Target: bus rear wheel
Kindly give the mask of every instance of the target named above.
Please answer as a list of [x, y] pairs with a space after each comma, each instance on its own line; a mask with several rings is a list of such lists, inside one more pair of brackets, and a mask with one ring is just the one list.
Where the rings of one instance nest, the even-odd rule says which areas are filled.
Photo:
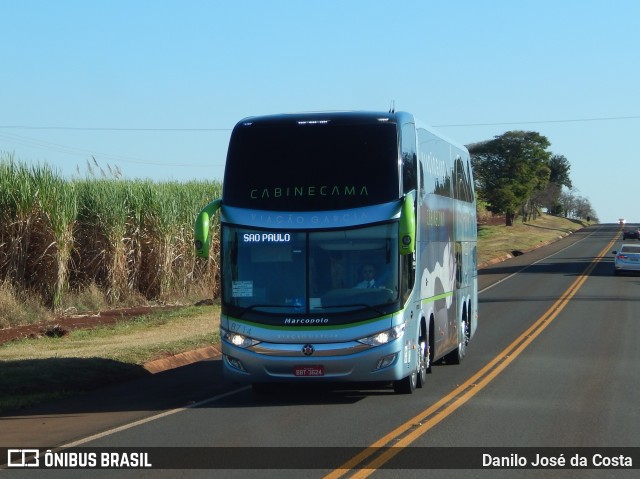
[[460, 364], [463, 360], [466, 354], [466, 348], [469, 341], [470, 335], [470, 326], [468, 322], [465, 318], [461, 323], [458, 345], [456, 349], [447, 354], [444, 359], [447, 364]]

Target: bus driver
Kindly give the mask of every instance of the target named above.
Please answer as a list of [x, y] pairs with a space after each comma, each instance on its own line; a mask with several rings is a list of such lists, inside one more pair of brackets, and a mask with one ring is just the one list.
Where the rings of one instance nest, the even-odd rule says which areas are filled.
[[362, 289], [373, 288], [379, 288], [383, 286], [376, 281], [376, 272], [375, 267], [371, 264], [365, 264], [362, 268], [361, 272], [362, 274], [363, 280], [355, 285], [354, 288]]

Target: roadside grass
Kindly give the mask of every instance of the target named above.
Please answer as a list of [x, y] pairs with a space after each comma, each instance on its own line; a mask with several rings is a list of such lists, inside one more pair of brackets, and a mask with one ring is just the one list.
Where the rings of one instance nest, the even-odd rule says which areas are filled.
[[[60, 337], [45, 337], [15, 341], [0, 345], [0, 414], [76, 394], [112, 382], [148, 374], [142, 366], [149, 361], [208, 346], [219, 341], [218, 331], [220, 306], [216, 304], [212, 306], [185, 307], [124, 320], [111, 326], [101, 326], [86, 330], [76, 330]], [[478, 262], [481, 265], [495, 259], [503, 258], [514, 251], [523, 252], [555, 240], [588, 224], [547, 215], [543, 215], [534, 222], [528, 223], [517, 222], [512, 228], [501, 225], [483, 226], [479, 229]]]
[[483, 265], [493, 260], [504, 259], [508, 254], [513, 255], [523, 253], [557, 240], [588, 225], [587, 221], [574, 220], [543, 214], [534, 221], [526, 223], [519, 220], [509, 227], [502, 225], [479, 226], [478, 235], [478, 264]]
[[61, 337], [45, 337], [15, 341], [0, 345], [0, 413], [62, 398], [106, 384], [147, 374], [142, 366], [149, 361], [208, 346], [218, 342], [219, 305], [190, 307], [155, 313], [121, 321], [113, 325], [73, 331]]

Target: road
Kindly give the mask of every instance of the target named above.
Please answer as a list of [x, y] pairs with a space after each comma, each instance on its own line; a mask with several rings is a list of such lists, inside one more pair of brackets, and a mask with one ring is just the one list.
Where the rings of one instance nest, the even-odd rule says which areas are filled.
[[[82, 446], [98, 452], [122, 449], [127, 452], [153, 448], [150, 462], [179, 469], [115, 471], [94, 470], [91, 477], [211, 477], [210, 471], [188, 467], [216, 467], [215, 477], [426, 477], [494, 477], [541, 477], [550, 475], [550, 469], [509, 469], [508, 464], [525, 459], [529, 466], [539, 453], [543, 461], [565, 458], [567, 465], [551, 471], [554, 477], [636, 477], [640, 462], [640, 347], [640, 276], [613, 276], [611, 251], [621, 242], [618, 225], [596, 225], [582, 230], [553, 244], [480, 271], [479, 328], [462, 365], [436, 365], [426, 387], [412, 395], [395, 396], [391, 389], [281, 388], [264, 398], [222, 380], [219, 360], [205, 361], [61, 403], [22, 412], [20, 416], [0, 419], [0, 447]], [[84, 477], [86, 470], [10, 470], [13, 476]], [[622, 468], [591, 467], [596, 453], [603, 453], [605, 463], [620, 460]], [[484, 460], [503, 460], [497, 469], [473, 466]], [[587, 468], [569, 467], [571, 458], [588, 461]]]

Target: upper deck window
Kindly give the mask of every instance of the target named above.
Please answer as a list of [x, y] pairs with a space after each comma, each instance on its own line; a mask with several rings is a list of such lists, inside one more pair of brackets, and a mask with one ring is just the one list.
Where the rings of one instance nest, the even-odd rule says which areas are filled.
[[318, 211], [359, 207], [389, 202], [399, 198], [398, 145], [396, 124], [392, 122], [364, 122], [356, 123], [334, 122], [329, 119], [321, 121], [260, 122], [240, 124], [235, 128], [231, 138], [226, 164], [223, 195], [223, 203], [230, 206], [276, 211]]

